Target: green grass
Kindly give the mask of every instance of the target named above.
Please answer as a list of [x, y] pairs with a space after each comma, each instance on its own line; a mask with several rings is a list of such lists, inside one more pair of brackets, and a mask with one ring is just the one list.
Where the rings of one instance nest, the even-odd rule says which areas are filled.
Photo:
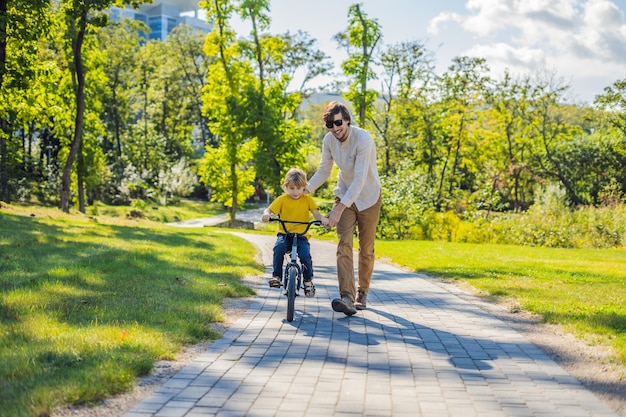
[[488, 295], [508, 298], [516, 301], [524, 310], [541, 315], [545, 322], [558, 324], [588, 343], [601, 345], [611, 348], [615, 361], [622, 366], [626, 366], [626, 250], [616, 249], [586, 250], [582, 249], [562, 249], [499, 245], [450, 243], [423, 241], [379, 241], [376, 246], [377, 256], [387, 258], [412, 270], [445, 279], [459, 280], [467, 283]]
[[222, 302], [225, 297], [251, 296], [253, 291], [241, 283], [241, 277], [262, 273], [262, 267], [254, 261], [255, 248], [240, 239], [211, 229], [176, 228], [149, 221], [62, 214], [57, 209], [32, 209], [4, 205], [0, 210], [0, 417], [40, 416], [48, 414], [57, 406], [71, 403], [88, 404], [132, 388], [135, 377], [148, 374], [157, 359], [173, 359], [183, 345], [219, 337], [210, 327], [210, 322], [223, 321]]
[[[174, 222], [212, 216], [223, 213], [223, 205], [216, 203], [207, 203], [206, 201], [190, 200], [185, 200], [178, 204], [172, 204], [164, 206], [149, 202], [141, 202], [135, 206], [141, 210], [143, 218], [154, 221], [164, 223]], [[87, 215], [96, 216], [102, 216], [122, 218], [126, 218], [133, 209], [126, 206], [116, 206], [106, 205], [97, 202], [87, 208]]]

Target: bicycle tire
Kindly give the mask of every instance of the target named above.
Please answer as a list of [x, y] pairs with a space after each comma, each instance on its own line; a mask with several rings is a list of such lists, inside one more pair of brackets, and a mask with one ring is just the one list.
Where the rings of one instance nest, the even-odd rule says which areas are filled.
[[295, 305], [297, 276], [297, 270], [295, 267], [291, 267], [288, 272], [287, 293], [287, 321], [291, 322], [294, 318]]

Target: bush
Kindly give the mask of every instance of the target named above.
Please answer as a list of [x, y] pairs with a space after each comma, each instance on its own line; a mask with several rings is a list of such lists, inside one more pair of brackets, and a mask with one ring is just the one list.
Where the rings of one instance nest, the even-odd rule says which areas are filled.
[[430, 186], [426, 177], [408, 167], [400, 166], [395, 174], [381, 177], [382, 189], [382, 198], [381, 215], [378, 230], [378, 237], [388, 239], [428, 239], [428, 226], [424, 224], [424, 216], [427, 210], [434, 205], [434, 192]]
[[490, 243], [567, 248], [610, 248], [626, 246], [626, 206], [621, 195], [617, 196], [609, 190], [610, 198], [604, 200], [607, 205], [599, 207], [587, 206], [576, 208], [569, 207], [566, 194], [563, 189], [556, 185], [549, 185], [539, 190], [535, 196], [534, 203], [526, 212], [518, 213], [485, 211], [466, 211], [460, 214], [454, 211], [439, 212], [427, 206], [428, 199], [428, 190], [419, 174], [402, 172], [396, 176], [384, 179], [383, 194], [383, 204], [378, 232], [379, 238], [446, 241], [472, 243]]
[[[489, 222], [475, 218], [469, 221], [478, 229], [488, 231], [488, 238], [482, 242], [487, 243], [496, 243], [565, 248], [606, 248], [626, 246], [626, 205], [622, 204], [609, 207], [601, 207], [585, 206], [573, 209], [567, 206], [565, 194], [559, 187], [549, 186], [542, 190], [536, 197], [535, 202], [527, 212], [518, 214], [495, 214]], [[482, 241], [475, 239], [474, 243]], [[474, 234], [475, 238], [481, 234]]]

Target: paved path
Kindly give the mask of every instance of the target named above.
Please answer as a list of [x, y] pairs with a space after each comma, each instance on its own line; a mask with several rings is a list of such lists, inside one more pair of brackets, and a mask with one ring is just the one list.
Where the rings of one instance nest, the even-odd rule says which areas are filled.
[[[247, 312], [235, 322], [228, 332], [149, 397], [137, 404], [125, 417], [191, 417], [208, 416], [231, 417], [301, 416], [434, 417], [444, 416], [479, 417], [521, 416], [550, 417], [608, 417], [617, 415], [579, 382], [520, 334], [469, 300], [445, 289], [433, 280], [383, 263], [377, 263], [368, 300], [368, 309], [350, 317], [332, 311], [329, 301], [337, 296], [333, 243], [312, 241], [317, 293], [316, 298], [299, 297], [296, 301], [296, 316], [293, 322], [286, 322], [286, 300], [279, 290], [268, 287], [265, 280], [255, 287], [257, 294]], [[274, 237], [237, 233], [258, 246], [269, 274]]]
[[[195, 228], [200, 227], [215, 226], [228, 221], [229, 215], [227, 214], [222, 214], [222, 215], [204, 218], [200, 218], [191, 220], [169, 223], [169, 225], [180, 227], [188, 227]], [[264, 209], [263, 207], [255, 209], [237, 212], [234, 219], [244, 221], [254, 223], [259, 223]]]

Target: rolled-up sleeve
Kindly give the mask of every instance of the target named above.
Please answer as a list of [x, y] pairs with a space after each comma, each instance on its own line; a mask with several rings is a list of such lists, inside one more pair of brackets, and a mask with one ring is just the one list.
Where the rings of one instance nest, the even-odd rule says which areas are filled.
[[334, 160], [331, 148], [332, 144], [331, 140], [337, 142], [330, 133], [324, 137], [322, 147], [322, 154], [320, 164], [315, 174], [308, 180], [307, 190], [312, 193], [324, 183], [329, 177], [332, 171]]

